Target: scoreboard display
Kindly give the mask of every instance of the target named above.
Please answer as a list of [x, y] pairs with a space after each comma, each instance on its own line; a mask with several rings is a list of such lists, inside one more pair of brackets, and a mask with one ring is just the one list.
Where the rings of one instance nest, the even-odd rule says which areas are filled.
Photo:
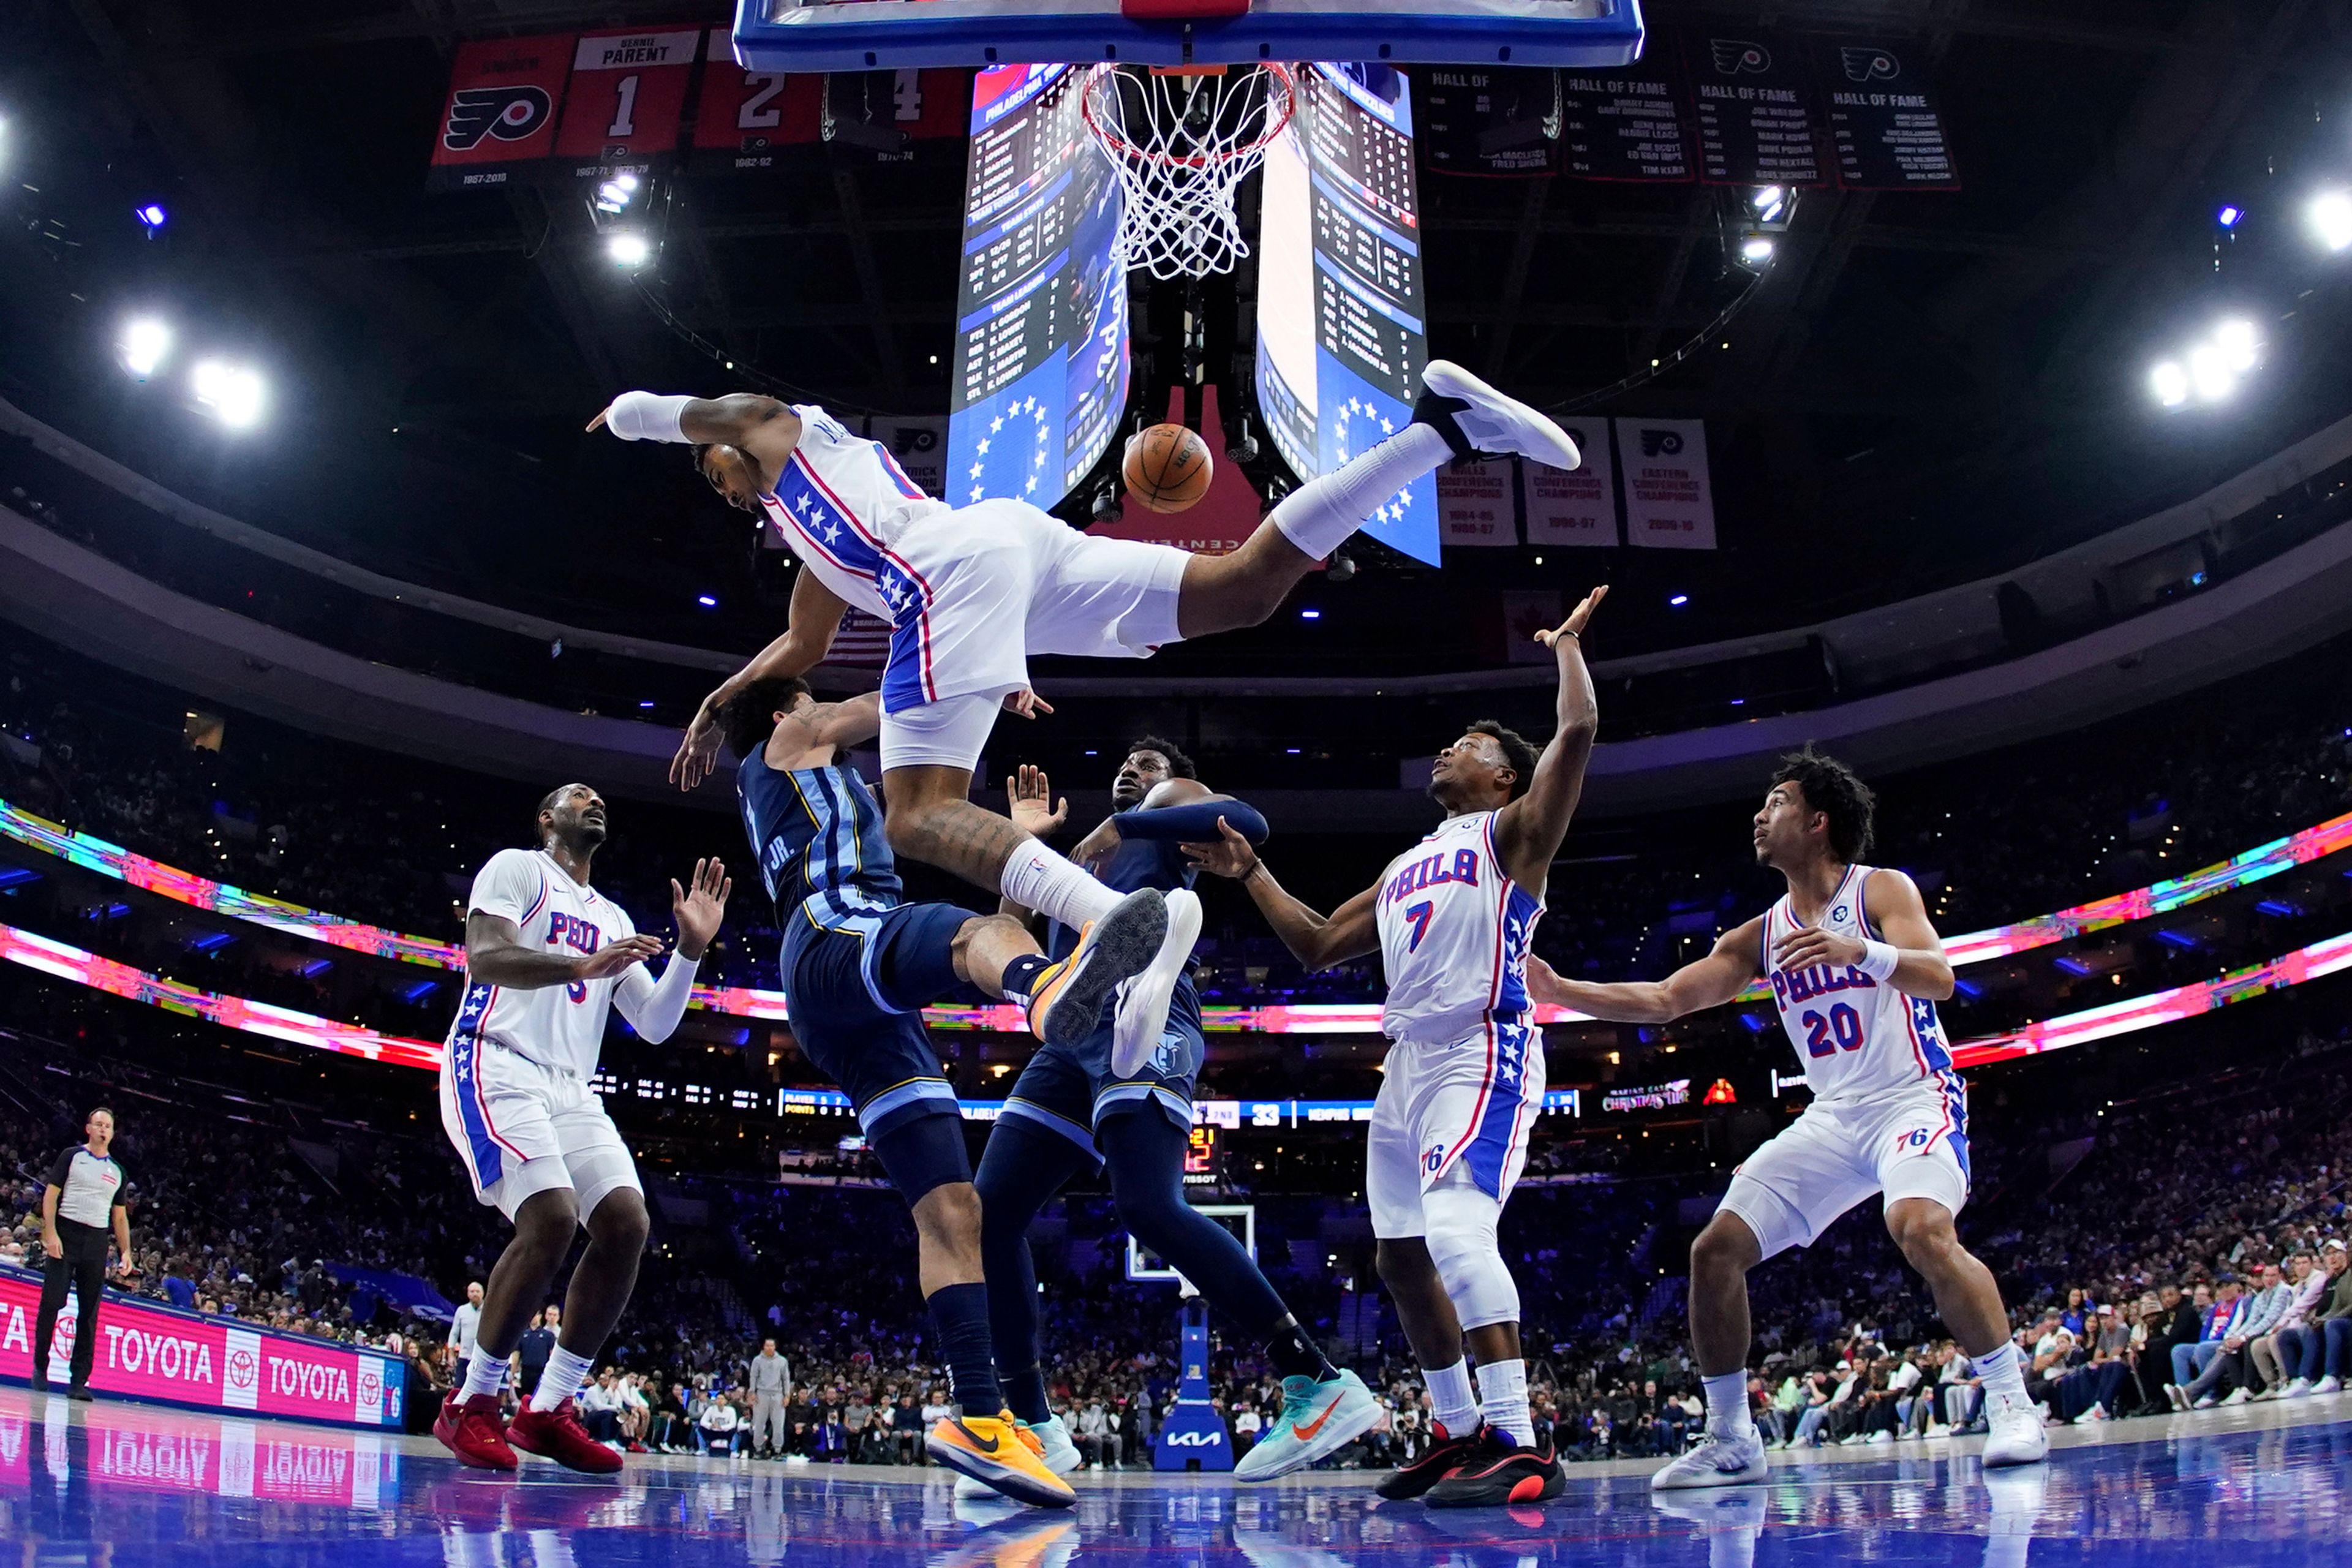
[[1006, 67], [980, 72], [974, 85], [944, 499], [960, 507], [985, 499], [1019, 498], [1049, 508], [1094, 466], [1109, 444], [1129, 391], [1129, 327], [1125, 270], [1112, 256], [1120, 215], [1118, 182], [1077, 113], [1079, 69], [1054, 65]]
[[[1263, 416], [1278, 452], [1302, 479], [1329, 473], [1408, 424], [1427, 351], [1412, 110], [1403, 77], [1386, 66], [1321, 64], [1300, 72], [1300, 110], [1265, 153], [1259, 251], [1257, 390]], [[1423, 478], [1387, 500], [1365, 524], [1365, 531], [1411, 557], [1434, 564], [1438, 560], [1439, 529], [1434, 484]]]

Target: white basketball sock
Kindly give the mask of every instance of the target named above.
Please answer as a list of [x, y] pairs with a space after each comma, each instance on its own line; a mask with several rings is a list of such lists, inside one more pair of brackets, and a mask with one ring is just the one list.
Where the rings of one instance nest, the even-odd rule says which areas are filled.
[[592, 1358], [577, 1354], [565, 1349], [559, 1343], [553, 1350], [530, 1402], [531, 1410], [543, 1413], [553, 1410], [583, 1386], [592, 1367]]
[[478, 1351], [468, 1360], [467, 1376], [459, 1398], [467, 1399], [485, 1394], [496, 1395], [503, 1389], [509, 1369], [508, 1360], [503, 1357], [493, 1357]]
[[2013, 1342], [2004, 1342], [2000, 1346], [1980, 1356], [1969, 1356], [1972, 1370], [1980, 1378], [1987, 1399], [2004, 1406], [2024, 1405], [2030, 1403], [2025, 1387], [2018, 1348]]
[[1433, 1417], [1444, 1426], [1451, 1437], [1465, 1436], [1475, 1428], [1480, 1415], [1466, 1361], [1458, 1361], [1449, 1367], [1423, 1371], [1424, 1382], [1432, 1400]]
[[1706, 1410], [1707, 1429], [1714, 1434], [1735, 1438], [1753, 1433], [1754, 1427], [1748, 1397], [1746, 1371], [1702, 1378]]
[[1111, 889], [1063, 856], [1032, 837], [1016, 846], [1001, 872], [1000, 890], [1015, 903], [1045, 915], [1076, 931], [1116, 910], [1124, 896]]
[[1527, 1387], [1527, 1375], [1523, 1358], [1483, 1363], [1477, 1368], [1482, 1415], [1488, 1426], [1506, 1434], [1522, 1447], [1533, 1447], [1534, 1436]]
[[1444, 435], [1432, 426], [1413, 424], [1355, 458], [1336, 472], [1307, 482], [1278, 503], [1270, 519], [1295, 546], [1318, 561], [1327, 557], [1403, 486], [1430, 472], [1452, 455]]

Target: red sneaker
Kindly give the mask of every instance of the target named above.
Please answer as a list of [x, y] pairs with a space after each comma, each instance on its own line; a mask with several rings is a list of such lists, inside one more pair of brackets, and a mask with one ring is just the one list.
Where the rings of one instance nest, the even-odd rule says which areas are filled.
[[508, 1441], [497, 1394], [481, 1394], [469, 1399], [446, 1398], [433, 1428], [434, 1436], [468, 1467], [511, 1471], [517, 1469], [520, 1462]]
[[624, 1467], [623, 1458], [592, 1437], [578, 1419], [573, 1400], [567, 1398], [551, 1411], [539, 1412], [526, 1404], [507, 1427], [506, 1437], [514, 1447], [544, 1457], [577, 1471], [603, 1474], [616, 1472]]

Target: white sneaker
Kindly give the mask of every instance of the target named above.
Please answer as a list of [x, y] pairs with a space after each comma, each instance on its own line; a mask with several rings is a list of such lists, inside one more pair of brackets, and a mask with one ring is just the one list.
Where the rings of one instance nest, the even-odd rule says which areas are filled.
[[1142, 1070], [1166, 1043], [1167, 1018], [1173, 994], [1198, 940], [1202, 920], [1202, 907], [1196, 892], [1181, 889], [1165, 894], [1166, 927], [1157, 952], [1142, 969], [1118, 989], [1110, 1065], [1115, 1079], [1127, 1079]]
[[2048, 1437], [2036, 1405], [2017, 1403], [1996, 1406], [1990, 1414], [1988, 1433], [1981, 1456], [1982, 1465], [1992, 1468], [2037, 1463], [2047, 1458]]
[[2333, 1394], [2342, 1390], [2343, 1383], [2339, 1377], [2332, 1374], [2323, 1377], [2310, 1388], [2310, 1393], [2315, 1394]]
[[2224, 1406], [2237, 1405], [2251, 1402], [2252, 1395], [2242, 1385], [2220, 1402]]
[[1864, 1434], [1855, 1433], [1837, 1441], [1840, 1447], [1861, 1446], [1865, 1440]]
[[[1415, 422], [1430, 424], [1446, 436], [1459, 456], [1465, 444], [1474, 452], [1496, 456], [1516, 454], [1567, 472], [1581, 466], [1581, 458], [1576, 444], [1554, 421], [1530, 406], [1508, 397], [1451, 362], [1434, 359], [1426, 362], [1423, 374], [1423, 400], [1415, 407]], [[1467, 406], [1444, 406], [1454, 402]]]
[[1888, 1446], [1894, 1442], [1893, 1433], [1884, 1430], [1879, 1430], [1869, 1435], [1866, 1440], [1868, 1446]]
[[2176, 1412], [2182, 1412], [2189, 1409], [2189, 1405], [2182, 1386], [2167, 1383], [2163, 1387], [2168, 1401]]
[[2190, 1408], [2194, 1410], [2206, 1410], [2215, 1407], [2220, 1402], [2214, 1394], [2209, 1394], [2196, 1400]]
[[2073, 1420], [2072, 1424], [2077, 1426], [2091, 1425], [2110, 1420], [2109, 1414], [2101, 1404], [2095, 1404]]
[[2281, 1391], [2279, 1397], [2291, 1400], [2304, 1397], [2313, 1391], [2309, 1380], [2298, 1376], [2289, 1381]]
[[[1102, 1011], [1123, 983], [1154, 964], [1164, 949], [1172, 911], [1169, 897], [1147, 888], [1126, 895], [1109, 913], [1085, 925], [1070, 955], [1038, 974], [1027, 1007], [1029, 1028], [1041, 1041], [1066, 1048], [1081, 1044], [1097, 1030]], [[1156, 1047], [1158, 1027], [1151, 1032]]]
[[1730, 1436], [1710, 1433], [1700, 1445], [1654, 1473], [1650, 1482], [1654, 1490], [1720, 1487], [1760, 1483], [1768, 1478], [1769, 1468], [1761, 1436], [1752, 1428], [1741, 1436]]
[[1930, 1424], [1924, 1435], [1927, 1440], [1948, 1440], [1952, 1434], [1950, 1425], [1938, 1422]]

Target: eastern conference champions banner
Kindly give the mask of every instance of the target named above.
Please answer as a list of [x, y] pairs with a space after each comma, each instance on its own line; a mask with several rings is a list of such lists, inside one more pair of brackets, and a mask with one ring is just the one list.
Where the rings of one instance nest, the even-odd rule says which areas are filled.
[[1717, 537], [1703, 420], [1632, 419], [1620, 417], [1614, 423], [1624, 481], [1626, 543], [1638, 547], [1715, 549]]
[[[404, 1367], [396, 1357], [245, 1324], [236, 1318], [188, 1312], [108, 1292], [101, 1306], [91, 1385], [96, 1392], [202, 1407], [397, 1430], [403, 1423]], [[39, 1275], [0, 1265], [0, 1377], [29, 1382], [41, 1285]], [[52, 1386], [62, 1389], [68, 1380], [70, 1350], [79, 1327], [77, 1309], [70, 1300], [59, 1317], [47, 1373]]]

